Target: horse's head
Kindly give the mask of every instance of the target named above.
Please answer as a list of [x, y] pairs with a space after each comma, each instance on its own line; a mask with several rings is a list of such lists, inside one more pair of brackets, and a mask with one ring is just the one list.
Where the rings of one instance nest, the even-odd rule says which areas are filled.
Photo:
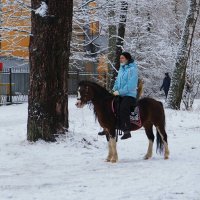
[[77, 93], [78, 93], [76, 105], [79, 108], [83, 108], [84, 106], [85, 105], [90, 101], [93, 99], [94, 95], [91, 85], [86, 82], [83, 81], [79, 83], [79, 85]]

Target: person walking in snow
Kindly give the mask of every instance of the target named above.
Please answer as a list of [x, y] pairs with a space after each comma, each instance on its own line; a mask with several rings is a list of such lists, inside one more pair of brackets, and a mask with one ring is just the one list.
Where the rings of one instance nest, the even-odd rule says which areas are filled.
[[160, 92], [163, 88], [165, 95], [167, 100], [167, 98], [168, 94], [171, 82], [171, 77], [170, 79], [169, 73], [165, 73], [165, 78], [163, 79], [163, 83], [160, 89]]

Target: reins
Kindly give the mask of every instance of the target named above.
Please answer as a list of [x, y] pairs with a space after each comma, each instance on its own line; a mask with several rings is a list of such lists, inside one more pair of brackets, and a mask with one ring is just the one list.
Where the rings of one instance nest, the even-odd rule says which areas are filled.
[[[121, 137], [122, 133], [122, 132], [120, 128], [120, 97], [118, 96], [116, 97], [114, 97], [111, 103], [111, 107], [114, 115], [115, 115], [116, 119], [116, 130], [115, 128], [116, 141], [118, 141], [118, 136], [120, 135]], [[116, 111], [115, 108], [114, 103], [116, 102]]]

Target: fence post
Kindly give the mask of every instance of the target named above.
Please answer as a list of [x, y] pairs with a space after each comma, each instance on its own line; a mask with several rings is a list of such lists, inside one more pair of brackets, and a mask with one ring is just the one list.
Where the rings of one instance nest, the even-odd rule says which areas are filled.
[[13, 69], [9, 68], [9, 90], [10, 100], [11, 105], [12, 103], [12, 70]]

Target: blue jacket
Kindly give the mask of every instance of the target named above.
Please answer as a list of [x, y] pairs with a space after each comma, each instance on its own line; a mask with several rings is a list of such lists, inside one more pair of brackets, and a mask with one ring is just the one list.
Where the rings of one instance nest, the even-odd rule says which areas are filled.
[[137, 65], [133, 62], [126, 65], [121, 65], [113, 88], [113, 91], [118, 91], [120, 96], [128, 96], [135, 97], [137, 96], [137, 92], [138, 76], [138, 70]]

